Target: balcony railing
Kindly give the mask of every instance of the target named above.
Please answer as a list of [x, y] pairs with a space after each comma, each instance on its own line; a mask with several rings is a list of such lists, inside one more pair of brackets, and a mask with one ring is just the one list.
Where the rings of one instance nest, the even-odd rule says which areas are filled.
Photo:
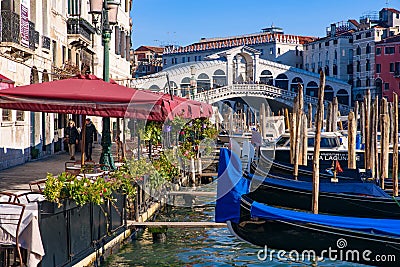
[[87, 21], [81, 18], [69, 18], [67, 22], [67, 34], [76, 35], [80, 35], [87, 39], [89, 42], [91, 39], [91, 35], [95, 33], [95, 30], [93, 26]]
[[[20, 16], [12, 11], [6, 10], [2, 10], [1, 13], [2, 20], [1, 35], [1, 42], [15, 43], [21, 45], [20, 26]], [[35, 37], [36, 33], [35, 28], [35, 24], [29, 21], [29, 49], [35, 50]]]

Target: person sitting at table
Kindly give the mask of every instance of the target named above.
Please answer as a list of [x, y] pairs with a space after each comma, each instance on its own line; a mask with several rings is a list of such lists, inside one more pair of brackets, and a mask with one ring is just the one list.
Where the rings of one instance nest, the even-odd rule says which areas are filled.
[[75, 155], [76, 145], [78, 145], [79, 139], [79, 133], [75, 125], [75, 122], [72, 120], [70, 120], [68, 125], [66, 129], [66, 141], [67, 141], [70, 158], [71, 160], [75, 160]]
[[91, 118], [86, 118], [86, 126], [85, 143], [85, 147], [86, 161], [92, 161], [92, 149], [93, 141], [97, 141], [97, 132], [96, 128], [90, 119]]

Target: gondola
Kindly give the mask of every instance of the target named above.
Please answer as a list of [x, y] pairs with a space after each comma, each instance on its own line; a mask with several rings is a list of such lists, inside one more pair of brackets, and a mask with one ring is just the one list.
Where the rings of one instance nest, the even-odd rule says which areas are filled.
[[[358, 217], [381, 218], [396, 218], [400, 219], [400, 205], [397, 199], [395, 199], [373, 183], [320, 183], [320, 189], [319, 200], [321, 213], [327, 213], [345, 216], [352, 216], [356, 214]], [[312, 182], [297, 181], [271, 175], [264, 177], [259, 177], [251, 175], [244, 175], [246, 179], [253, 180], [253, 187], [250, 193], [243, 195], [247, 198], [262, 203], [270, 205], [303, 210], [308, 210], [311, 208], [312, 196]]]
[[[242, 177], [241, 172], [241, 163], [239, 157], [227, 149], [221, 149], [217, 193], [216, 213], [215, 218], [216, 222], [227, 222], [229, 227], [233, 234], [246, 241], [259, 246], [266, 246], [270, 248], [291, 251], [295, 250], [299, 253], [313, 251], [317, 257], [328, 257], [326, 251], [330, 249], [335, 251], [336, 260], [349, 261], [371, 265], [390, 266], [399, 266], [400, 256], [400, 220], [394, 219], [381, 219], [339, 216], [335, 215], [318, 215], [307, 212], [274, 207], [252, 200], [250, 193], [250, 180]], [[375, 261], [380, 256], [384, 256], [387, 261]], [[351, 216], [358, 216], [357, 211]], [[324, 204], [320, 203], [320, 207]]]
[[[347, 168], [348, 159], [347, 138], [338, 132], [325, 132], [321, 134], [320, 170], [320, 178], [321, 182], [330, 182], [333, 178], [339, 182], [358, 182], [370, 179], [371, 175], [371, 171], [366, 171], [362, 169], [364, 160], [364, 150], [356, 150], [356, 159], [357, 169], [351, 169]], [[290, 162], [290, 141], [289, 134], [285, 133], [279, 137], [274, 146], [270, 146], [260, 147], [260, 151], [258, 161], [251, 163], [250, 173], [262, 174], [270, 173], [280, 176], [285, 176], [292, 175], [294, 166]], [[308, 133], [307, 166], [299, 166], [298, 176], [305, 181], [312, 181], [312, 163], [314, 140], [314, 133]]]

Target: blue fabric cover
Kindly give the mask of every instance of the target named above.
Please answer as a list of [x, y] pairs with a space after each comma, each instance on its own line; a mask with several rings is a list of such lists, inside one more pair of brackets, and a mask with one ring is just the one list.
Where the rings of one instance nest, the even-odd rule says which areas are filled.
[[225, 148], [221, 148], [220, 153], [218, 170], [217, 198], [215, 212], [215, 222], [225, 222], [229, 220], [238, 223], [240, 215], [240, 204], [241, 196], [249, 192], [249, 188], [250, 180], [242, 178], [242, 166], [240, 158], [234, 153], [232, 151]]
[[400, 237], [400, 220], [392, 219], [374, 219], [366, 218], [348, 217], [328, 215], [323, 215], [277, 208], [253, 201], [251, 208], [251, 216], [268, 220], [280, 220], [288, 222], [310, 223], [353, 230], [368, 233], [388, 235], [396, 237]]
[[[351, 194], [356, 195], [366, 195], [370, 196], [379, 197], [392, 198], [386, 192], [376, 185], [372, 183], [320, 183], [320, 192], [335, 193]], [[265, 184], [288, 188], [308, 191], [312, 191], [312, 183], [310, 182], [300, 181], [269, 178], [264, 178], [263, 183]]]

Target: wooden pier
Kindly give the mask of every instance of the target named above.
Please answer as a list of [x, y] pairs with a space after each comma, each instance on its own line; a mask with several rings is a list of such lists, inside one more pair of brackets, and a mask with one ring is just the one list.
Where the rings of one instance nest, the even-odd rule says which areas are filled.
[[227, 227], [226, 223], [206, 222], [153, 222], [139, 222], [128, 220], [127, 222], [127, 226], [130, 227], [157, 227], [178, 228], [223, 228]]
[[180, 195], [185, 196], [183, 195], [189, 196], [193, 196], [193, 197], [197, 196], [212, 197], [216, 197], [216, 192], [211, 192], [193, 191], [170, 191], [166, 194], [173, 196]]

